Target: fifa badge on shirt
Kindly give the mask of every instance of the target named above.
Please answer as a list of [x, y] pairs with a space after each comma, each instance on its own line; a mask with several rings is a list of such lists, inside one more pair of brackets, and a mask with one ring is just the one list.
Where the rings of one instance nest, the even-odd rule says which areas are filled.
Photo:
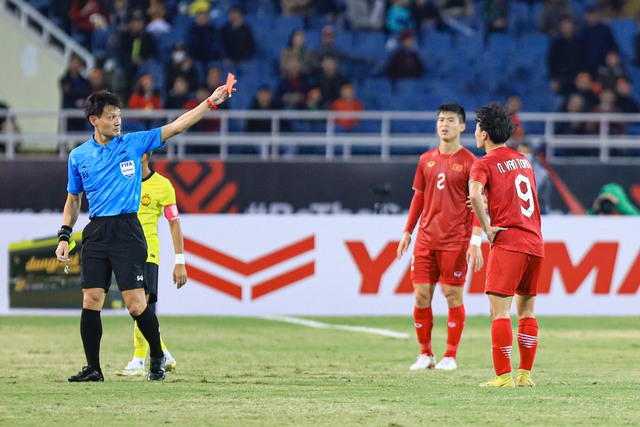
[[133, 177], [135, 173], [135, 165], [133, 160], [126, 160], [128, 161], [124, 161], [119, 164], [121, 172], [125, 177], [125, 178], [129, 179]]

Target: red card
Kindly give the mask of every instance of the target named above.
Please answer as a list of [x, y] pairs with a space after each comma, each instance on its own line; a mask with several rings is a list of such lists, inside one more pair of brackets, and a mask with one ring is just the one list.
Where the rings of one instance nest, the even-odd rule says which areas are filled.
[[226, 82], [226, 88], [229, 95], [230, 93], [231, 95], [235, 80], [235, 76], [231, 73], [228, 73], [227, 79]]

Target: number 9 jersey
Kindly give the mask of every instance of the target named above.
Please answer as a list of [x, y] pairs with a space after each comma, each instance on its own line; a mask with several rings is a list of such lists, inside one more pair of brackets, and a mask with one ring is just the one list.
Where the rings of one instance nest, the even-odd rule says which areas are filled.
[[511, 251], [525, 253], [533, 256], [544, 257], [544, 249], [541, 228], [541, 221], [533, 166], [525, 156], [508, 147], [502, 147], [492, 150], [473, 164], [470, 174], [470, 180], [482, 183], [488, 202], [488, 211], [492, 226], [509, 228], [498, 233], [493, 243], [494, 245]]

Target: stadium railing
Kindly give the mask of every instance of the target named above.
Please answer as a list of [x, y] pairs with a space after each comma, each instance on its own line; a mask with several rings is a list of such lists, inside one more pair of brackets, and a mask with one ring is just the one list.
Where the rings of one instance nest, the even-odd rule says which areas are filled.
[[[179, 159], [205, 156], [226, 159], [240, 158], [267, 161], [290, 157], [348, 161], [360, 159], [384, 161], [414, 158], [426, 149], [437, 145], [438, 139], [435, 130], [436, 112], [394, 111], [341, 112], [323, 111], [318, 112], [285, 110], [269, 111], [239, 110], [218, 110], [205, 117], [205, 120], [219, 120], [219, 131], [201, 132], [186, 132], [171, 139], [166, 152], [168, 159]], [[603, 163], [640, 164], [640, 114], [548, 113], [519, 113], [519, 117], [529, 142], [536, 149], [545, 151], [547, 160], [557, 163]], [[78, 131], [67, 131], [67, 120], [72, 119], [84, 119], [84, 111], [72, 109], [55, 111], [21, 110], [0, 110], [0, 122], [5, 122], [5, 132], [0, 134], [0, 147], [6, 147], [2, 156], [7, 159], [19, 157], [16, 148], [21, 144], [25, 153], [36, 152], [39, 156], [65, 158], [71, 148], [87, 140], [92, 130], [86, 122], [85, 129]], [[157, 111], [123, 110], [123, 133], [145, 129], [169, 123], [182, 114], [184, 110], [161, 110]], [[21, 133], [14, 132], [13, 122], [21, 124], [31, 120], [51, 122], [57, 131], [34, 132], [25, 130]], [[591, 130], [591, 134], [557, 134], [558, 125], [570, 122], [587, 124]], [[251, 119], [270, 120], [271, 133], [247, 133], [244, 124]], [[462, 144], [476, 152], [473, 132], [475, 128], [474, 115], [467, 117], [467, 129], [462, 138]], [[356, 119], [361, 123], [348, 132], [343, 131], [339, 123], [341, 119]]]

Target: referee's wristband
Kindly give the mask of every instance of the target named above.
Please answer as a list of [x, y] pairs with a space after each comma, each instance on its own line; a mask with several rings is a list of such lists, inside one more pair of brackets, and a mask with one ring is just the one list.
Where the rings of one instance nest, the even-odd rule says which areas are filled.
[[474, 245], [475, 246], [480, 247], [482, 243], [482, 237], [479, 235], [472, 235], [470, 239], [470, 245]]
[[175, 254], [175, 264], [179, 264], [184, 265], [185, 263], [185, 258], [184, 254], [180, 253], [182, 254]]
[[72, 231], [71, 227], [66, 225], [62, 225], [60, 230], [57, 233], [58, 238], [59, 242], [64, 241], [69, 242]]

